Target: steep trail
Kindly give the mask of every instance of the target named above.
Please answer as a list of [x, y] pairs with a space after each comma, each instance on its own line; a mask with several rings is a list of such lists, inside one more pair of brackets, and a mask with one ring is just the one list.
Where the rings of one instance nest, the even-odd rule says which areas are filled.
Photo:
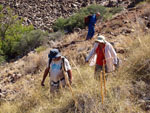
[[[126, 10], [121, 13], [117, 15], [112, 19], [104, 23], [97, 22], [96, 28], [96, 32], [93, 39], [89, 41], [84, 41], [87, 33], [87, 29], [82, 30], [78, 32], [68, 35], [65, 36], [63, 41], [58, 42], [60, 43], [55, 46], [55, 48], [59, 48], [62, 52], [62, 54], [68, 58], [69, 60], [73, 60], [76, 64], [81, 65], [83, 65], [88, 52], [91, 50], [93, 44], [95, 39], [97, 38], [97, 34], [100, 33], [105, 36], [106, 36], [106, 40], [107, 40], [114, 43], [117, 52], [119, 56], [123, 59], [125, 56], [126, 48], [128, 39], [133, 38], [130, 40], [134, 39], [132, 36], [137, 33], [135, 28], [138, 23], [139, 23], [138, 19], [140, 18], [141, 22], [145, 22], [146, 21], [145, 17], [141, 16], [145, 13], [145, 11], [149, 9], [149, 4], [143, 5], [145, 6], [130, 9]], [[26, 87], [32, 87], [32, 82], [36, 82], [36, 78], [38, 77], [42, 77], [43, 71], [43, 67], [47, 66], [46, 65], [47, 57], [50, 47], [46, 51], [42, 52], [39, 54], [35, 53], [31, 53], [30, 52], [28, 56], [25, 56], [21, 59], [15, 62], [10, 63], [0, 67], [0, 97], [1, 98], [8, 100], [14, 99], [16, 98], [18, 94], [23, 93], [23, 88]], [[146, 32], [150, 29], [148, 29], [143, 32]], [[29, 72], [24, 72], [27, 70]]]

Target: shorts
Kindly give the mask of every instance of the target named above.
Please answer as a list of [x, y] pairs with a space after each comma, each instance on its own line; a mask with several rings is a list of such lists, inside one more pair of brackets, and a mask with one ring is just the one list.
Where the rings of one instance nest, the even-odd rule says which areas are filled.
[[[100, 80], [100, 76], [102, 70], [103, 72], [103, 66], [97, 65], [96, 63], [95, 70], [94, 77], [96, 80]], [[105, 65], [105, 72], [107, 72], [107, 67]], [[107, 77], [106, 76], [106, 78], [107, 78]]]
[[64, 78], [63, 80], [57, 81], [59, 82], [50, 81], [50, 91], [51, 93], [58, 92], [60, 88], [61, 88], [65, 87], [66, 83]]

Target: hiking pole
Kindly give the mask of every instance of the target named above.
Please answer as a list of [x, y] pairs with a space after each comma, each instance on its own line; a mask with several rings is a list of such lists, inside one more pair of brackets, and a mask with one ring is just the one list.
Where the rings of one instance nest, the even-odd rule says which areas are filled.
[[77, 102], [74, 95], [72, 88], [70, 84], [67, 76], [65, 72], [65, 67], [63, 66], [62, 70], [63, 68], [63, 72], [65, 79], [66, 83], [69, 87], [70, 90], [72, 94], [73, 99], [75, 103], [76, 109], [77, 107]]
[[103, 71], [104, 83], [104, 93], [106, 96], [106, 83], [105, 72], [105, 68], [104, 59], [103, 62]]
[[102, 70], [100, 73], [100, 79], [101, 91], [101, 95], [102, 105], [103, 103], [103, 97], [104, 99], [103, 90], [103, 83], [102, 74]]

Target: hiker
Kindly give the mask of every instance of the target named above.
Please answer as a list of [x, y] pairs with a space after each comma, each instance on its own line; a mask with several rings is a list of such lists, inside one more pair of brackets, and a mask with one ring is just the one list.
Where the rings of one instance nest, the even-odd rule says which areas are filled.
[[92, 39], [93, 35], [94, 37], [95, 29], [94, 28], [97, 20], [100, 15], [100, 14], [98, 11], [97, 13], [92, 15], [88, 16], [88, 23], [87, 21], [88, 27], [88, 33], [86, 39], [87, 40]]
[[46, 67], [43, 77], [43, 81], [42, 79], [41, 85], [44, 86], [44, 82], [49, 72], [50, 76], [50, 92], [52, 92], [59, 91], [57, 90], [61, 87], [65, 87], [66, 83], [65, 79], [66, 81], [66, 79], [64, 75], [64, 73], [67, 73], [68, 76], [67, 77], [69, 81], [70, 85], [72, 82], [72, 74], [71, 67], [68, 60], [63, 56], [61, 54], [58, 49], [54, 49], [50, 50], [50, 52], [48, 56], [49, 57], [48, 64], [47, 69]]
[[94, 44], [94, 48], [91, 51], [86, 59], [86, 62], [89, 62], [89, 60], [95, 57], [95, 56], [96, 54], [96, 58], [95, 58], [96, 62], [94, 63], [96, 63], [95, 70], [95, 76], [93, 76], [97, 79], [99, 79], [100, 73], [102, 70], [104, 65], [105, 69], [106, 72], [111, 72], [115, 70], [115, 67], [117, 67], [117, 55], [113, 47], [110, 43], [106, 41], [104, 36], [100, 35], [99, 35]]

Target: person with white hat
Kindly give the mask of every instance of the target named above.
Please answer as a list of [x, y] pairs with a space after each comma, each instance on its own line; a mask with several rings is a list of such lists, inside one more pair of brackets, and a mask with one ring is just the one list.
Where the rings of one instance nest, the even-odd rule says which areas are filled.
[[66, 85], [66, 81], [65, 81], [66, 79], [64, 73], [67, 73], [70, 84], [72, 83], [72, 74], [71, 67], [68, 60], [63, 56], [61, 54], [58, 49], [54, 49], [50, 50], [50, 52], [48, 56], [49, 58], [47, 68], [45, 70], [41, 84], [43, 86], [44, 86], [44, 82], [49, 72], [50, 76], [50, 92], [52, 92], [52, 93], [56, 91], [59, 91], [57, 90], [61, 87], [60, 86], [64, 87]]
[[95, 76], [96, 80], [98, 78], [99, 80], [100, 72], [101, 72], [104, 65], [105, 65], [105, 68], [106, 72], [110, 72], [114, 71], [116, 66], [117, 66], [117, 55], [113, 47], [110, 43], [106, 41], [104, 36], [100, 35], [99, 35], [94, 44], [94, 46], [90, 53], [89, 54], [86, 59], [86, 62], [90, 62], [88, 61], [96, 55], [96, 61], [95, 72]]

